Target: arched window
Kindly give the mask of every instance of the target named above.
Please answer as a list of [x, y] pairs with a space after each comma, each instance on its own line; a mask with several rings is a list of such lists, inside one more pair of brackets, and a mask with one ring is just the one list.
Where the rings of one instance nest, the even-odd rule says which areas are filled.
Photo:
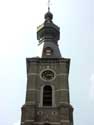
[[52, 106], [52, 87], [48, 85], [44, 87], [43, 90], [43, 106]]

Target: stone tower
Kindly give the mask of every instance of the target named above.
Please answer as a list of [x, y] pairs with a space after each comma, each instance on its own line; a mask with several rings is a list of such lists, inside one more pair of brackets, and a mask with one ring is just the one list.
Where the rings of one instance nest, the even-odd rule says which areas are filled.
[[45, 19], [44, 23], [37, 28], [37, 39], [39, 42], [39, 44], [44, 43], [43, 47], [42, 54], [41, 58], [38, 57], [34, 58], [28, 58], [26, 59], [27, 65], [27, 83], [26, 98], [25, 103], [22, 107], [21, 125], [73, 125], [73, 109], [71, 105], [70, 106], [69, 89], [69, 84], [68, 80], [70, 63], [70, 59], [66, 58], [62, 58], [60, 51], [58, 47], [58, 41], [60, 37], [60, 28], [52, 22], [53, 16], [52, 14], [49, 10], [45, 15]]

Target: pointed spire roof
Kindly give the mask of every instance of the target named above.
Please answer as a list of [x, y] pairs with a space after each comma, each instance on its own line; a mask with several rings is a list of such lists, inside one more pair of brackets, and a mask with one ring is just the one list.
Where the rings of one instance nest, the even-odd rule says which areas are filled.
[[58, 41], [60, 38], [60, 28], [56, 25], [54, 24], [52, 20], [53, 20], [53, 15], [48, 9], [48, 11], [44, 16], [45, 20], [43, 24], [39, 26], [38, 25], [37, 32], [37, 40], [39, 41], [39, 45], [44, 42], [43, 50], [42, 53], [42, 57], [45, 58], [61, 58], [60, 49], [59, 51], [58, 45]]
[[39, 40], [39, 44], [42, 44], [40, 43], [45, 42], [45, 38], [48, 39], [46, 38], [51, 38], [52, 40], [52, 37], [55, 41], [56, 42], [59, 40], [60, 36], [60, 28], [56, 25], [54, 24], [52, 20], [53, 19], [53, 15], [49, 10], [44, 16], [45, 20], [43, 24], [39, 25], [37, 28], [37, 40]]

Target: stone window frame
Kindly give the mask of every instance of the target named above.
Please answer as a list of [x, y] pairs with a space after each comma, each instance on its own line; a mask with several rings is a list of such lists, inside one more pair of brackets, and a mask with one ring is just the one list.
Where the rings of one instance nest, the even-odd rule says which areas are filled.
[[[39, 107], [55, 107], [55, 87], [53, 85], [45, 84], [47, 85], [42, 85], [40, 89], [40, 103]], [[50, 86], [52, 89], [52, 106], [43, 106], [43, 91], [45, 86]]]

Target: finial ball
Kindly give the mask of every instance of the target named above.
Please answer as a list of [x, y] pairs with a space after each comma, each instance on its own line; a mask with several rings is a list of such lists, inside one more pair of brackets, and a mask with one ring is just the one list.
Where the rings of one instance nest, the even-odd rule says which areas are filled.
[[45, 19], [48, 20], [52, 20], [53, 18], [53, 14], [52, 13], [48, 11], [45, 15]]

